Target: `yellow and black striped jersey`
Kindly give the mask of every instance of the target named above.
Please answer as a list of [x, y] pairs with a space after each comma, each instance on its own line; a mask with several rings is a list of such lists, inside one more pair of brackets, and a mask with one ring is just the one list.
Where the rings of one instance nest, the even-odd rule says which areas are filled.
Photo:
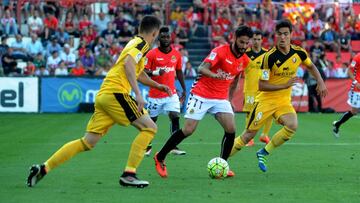
[[260, 77], [260, 69], [263, 59], [264, 55], [267, 51], [267, 49], [263, 48], [258, 52], [253, 51], [250, 47], [246, 52], [247, 56], [250, 58], [250, 62], [246, 68], [245, 69], [244, 74], [245, 76], [243, 93], [256, 93], [258, 90], [258, 81]]
[[[307, 52], [299, 46], [291, 45], [289, 53], [285, 55], [281, 52], [275, 47], [274, 47], [265, 53], [262, 65], [261, 66], [261, 73], [260, 80], [265, 80], [274, 85], [284, 84], [288, 82], [288, 80], [296, 76], [297, 68], [302, 64], [309, 66], [313, 63], [308, 56]], [[291, 102], [291, 92], [292, 88], [291, 87], [282, 90], [272, 91], [262, 91], [257, 95], [256, 101], [267, 101], [286, 102]]]
[[136, 37], [129, 41], [121, 53], [119, 57], [114, 65], [110, 70], [104, 80], [102, 84], [98, 94], [109, 93], [126, 93], [130, 94], [131, 90], [130, 84], [125, 73], [125, 59], [127, 55], [132, 57], [136, 63], [135, 67], [136, 79], [144, 69], [145, 57], [146, 53], [149, 51], [150, 47], [148, 43], [140, 36], [136, 36]]

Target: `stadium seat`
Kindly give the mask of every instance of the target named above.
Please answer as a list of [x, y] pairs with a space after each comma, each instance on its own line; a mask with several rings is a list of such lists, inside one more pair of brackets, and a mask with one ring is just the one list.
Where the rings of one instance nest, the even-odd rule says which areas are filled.
[[354, 40], [352, 41], [351, 42], [352, 50], [356, 52], [359, 52], [360, 50], [360, 40]]
[[[341, 52], [341, 56], [342, 62], [344, 62], [349, 63], [351, 58], [351, 54], [348, 52]], [[326, 52], [325, 55], [328, 60], [334, 62], [334, 63], [336, 62], [336, 58], [337, 54], [336, 52]]]

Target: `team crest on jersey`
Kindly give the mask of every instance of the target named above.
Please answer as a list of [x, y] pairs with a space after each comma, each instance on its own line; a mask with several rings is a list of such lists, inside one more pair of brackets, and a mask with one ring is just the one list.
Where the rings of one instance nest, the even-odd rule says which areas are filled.
[[356, 63], [356, 61], [352, 60], [354, 61], [352, 61], [350, 66], [353, 67], [355, 67]]
[[297, 59], [295, 57], [292, 59], [293, 63], [296, 63]]
[[138, 63], [141, 59], [143, 55], [140, 51], [136, 56], [135, 59], [136, 63]]
[[217, 54], [218, 53], [212, 52], [211, 52], [208, 58], [211, 60], [214, 60]]
[[238, 67], [237, 66], [237, 71], [241, 71], [243, 68], [243, 63], [240, 63]]
[[194, 109], [190, 109], [189, 113], [192, 114], [194, 113]]
[[171, 58], [171, 62], [174, 63], [176, 62], [176, 57], [173, 55]]
[[263, 114], [262, 112], [258, 112], [256, 116], [256, 119], [254, 120], [258, 121], [262, 118]]

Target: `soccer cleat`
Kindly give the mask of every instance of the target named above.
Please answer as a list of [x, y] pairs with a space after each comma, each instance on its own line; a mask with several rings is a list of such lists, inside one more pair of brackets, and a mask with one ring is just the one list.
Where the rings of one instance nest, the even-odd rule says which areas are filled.
[[261, 171], [265, 172], [267, 171], [266, 160], [267, 162], [266, 157], [269, 153], [263, 148], [259, 150], [259, 152], [258, 150], [256, 154], [258, 159], [258, 165]]
[[227, 177], [234, 177], [235, 175], [235, 173], [231, 170], [229, 170], [227, 174]]
[[126, 173], [126, 172], [120, 177], [119, 184], [125, 187], [129, 186], [133, 187], [142, 188], [147, 187], [149, 184], [149, 182], [144, 180], [139, 180], [136, 176], [135, 174]]
[[146, 156], [150, 156], [152, 150], [152, 146], [150, 145], [149, 145], [146, 150], [145, 154]]
[[27, 185], [28, 187], [32, 187], [36, 185], [46, 174], [45, 167], [44, 165], [39, 165], [37, 164], [30, 167], [29, 175], [27, 179]]
[[166, 165], [165, 164], [164, 159], [163, 161], [159, 161], [157, 158], [158, 152], [157, 152], [154, 157], [155, 165], [156, 170], [159, 175], [164, 178], [166, 178], [168, 174], [167, 173]]
[[332, 132], [333, 130], [333, 135], [337, 138], [341, 137], [340, 136], [339, 131], [339, 127], [336, 125], [337, 121], [334, 121], [332, 125], [333, 125], [333, 129]]
[[245, 145], [249, 147], [250, 147], [255, 145], [254, 140], [252, 139]]
[[259, 141], [260, 141], [267, 144], [270, 142], [270, 138], [268, 136], [264, 135], [263, 135], [259, 137]]
[[186, 151], [181, 150], [177, 147], [176, 147], [170, 151], [171, 154], [178, 155], [185, 155], [186, 153]]

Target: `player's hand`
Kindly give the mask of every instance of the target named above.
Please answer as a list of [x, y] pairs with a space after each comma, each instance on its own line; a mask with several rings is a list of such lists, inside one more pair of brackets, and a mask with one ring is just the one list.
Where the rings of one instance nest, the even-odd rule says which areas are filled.
[[141, 94], [137, 95], [136, 96], [137, 108], [138, 112], [141, 112], [143, 109], [146, 103], [145, 101], [141, 95]]
[[324, 97], [328, 94], [328, 91], [326, 86], [324, 82], [318, 82], [316, 89], [317, 92], [319, 96]]
[[186, 98], [186, 91], [183, 91], [181, 94], [180, 98], [179, 99], [181, 105], [185, 100]]
[[296, 77], [294, 77], [290, 79], [289, 80], [285, 85], [285, 88], [288, 88], [294, 86], [296, 82], [297, 83], [298, 82], [298, 78]]
[[170, 88], [169, 87], [165, 85], [159, 84], [158, 88], [156, 89], [160, 89], [158, 90], [165, 92], [170, 96], [172, 96], [172, 92]]

